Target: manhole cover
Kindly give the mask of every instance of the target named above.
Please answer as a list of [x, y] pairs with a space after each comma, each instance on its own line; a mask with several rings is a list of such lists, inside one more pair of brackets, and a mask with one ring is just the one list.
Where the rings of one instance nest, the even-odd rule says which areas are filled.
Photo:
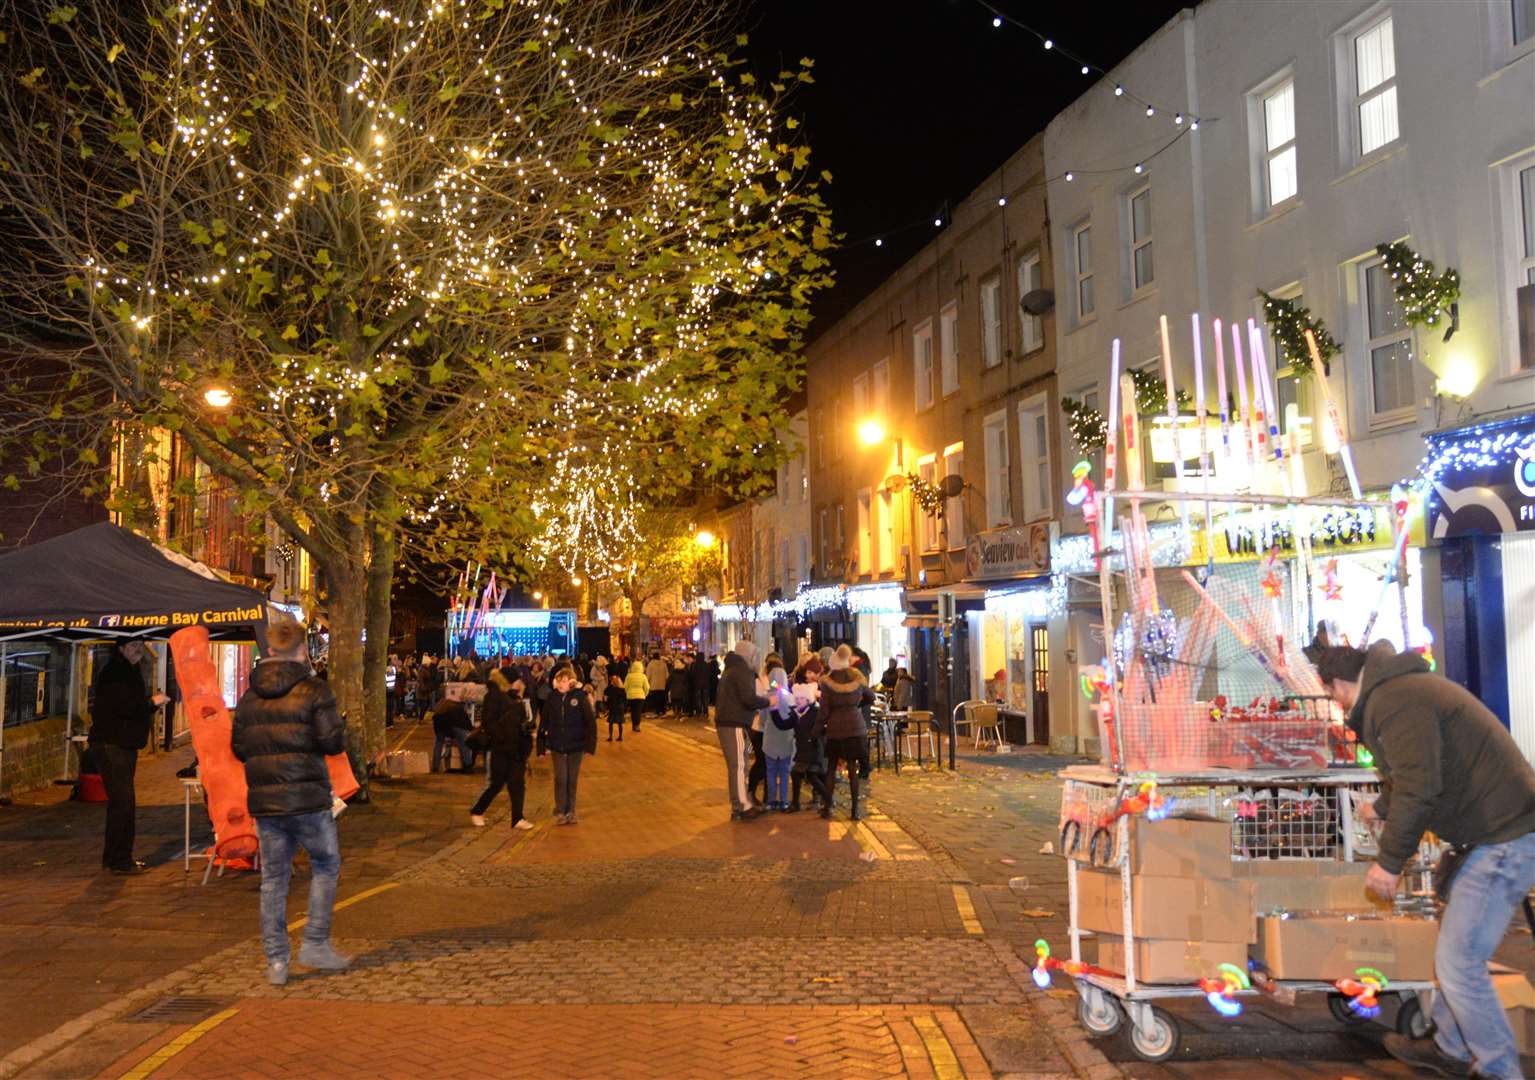
[[126, 1018], [127, 1022], [162, 1023], [191, 1023], [199, 1021], [229, 1004], [226, 999], [194, 996], [162, 998]]

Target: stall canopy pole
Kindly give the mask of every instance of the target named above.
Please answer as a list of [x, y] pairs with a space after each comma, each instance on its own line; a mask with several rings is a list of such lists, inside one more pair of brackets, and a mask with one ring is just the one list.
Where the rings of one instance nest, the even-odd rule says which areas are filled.
[[4, 778], [4, 758], [5, 724], [7, 714], [8, 668], [8, 642], [0, 640], [0, 799], [5, 791]]
[[70, 780], [70, 752], [73, 745], [73, 724], [75, 716], [78, 684], [78, 646], [71, 642], [69, 646], [70, 664], [69, 695], [66, 710], [66, 729], [64, 741], [64, 759], [60, 780]]

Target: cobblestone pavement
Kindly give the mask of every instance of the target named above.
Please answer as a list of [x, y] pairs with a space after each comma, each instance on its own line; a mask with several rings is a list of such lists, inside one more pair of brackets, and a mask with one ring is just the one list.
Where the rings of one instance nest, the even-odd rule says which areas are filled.
[[[552, 826], [549, 765], [535, 763], [527, 797], [533, 832], [510, 830], [504, 797], [479, 831], [466, 822], [478, 778], [440, 775], [380, 786], [373, 803], [342, 818], [343, 877], [334, 935], [357, 959], [351, 972], [326, 976], [296, 967], [287, 987], [266, 986], [255, 930], [255, 878], [184, 885], [179, 860], [139, 879], [100, 878], [85, 868], [100, 818], [77, 804], [29, 807], [18, 821], [0, 820], [0, 855], [24, 851], [49, 865], [0, 868], [0, 975], [20, 977], [0, 1028], [17, 1052], [0, 1064], [0, 1078], [108, 1076], [762, 1076], [1301, 1077], [1402, 1076], [1368, 1035], [1342, 1029], [1323, 1008], [1256, 1007], [1235, 1024], [1216, 1020], [1201, 1001], [1175, 1010], [1185, 1041], [1177, 1060], [1153, 1067], [1134, 1059], [1124, 1035], [1092, 1041], [1077, 1024], [1071, 990], [1036, 991], [1028, 973], [1035, 937], [1065, 944], [1065, 867], [1042, 847], [1054, 841], [1058, 759], [967, 756], [958, 774], [911, 770], [875, 774], [866, 822], [801, 813], [731, 824], [714, 733], [700, 724], [654, 723], [582, 765], [579, 825]], [[145, 777], [149, 851], [179, 850], [179, 789]], [[135, 1016], [143, 1005], [184, 1005], [181, 1015]], [[29, 992], [43, 1003], [24, 1019], [9, 1015]], [[51, 946], [68, 965], [43, 965]], [[302, 905], [303, 870], [292, 893]]]

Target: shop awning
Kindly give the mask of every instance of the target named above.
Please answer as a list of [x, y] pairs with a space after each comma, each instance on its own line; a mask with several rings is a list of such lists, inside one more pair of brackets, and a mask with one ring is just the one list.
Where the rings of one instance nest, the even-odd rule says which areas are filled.
[[268, 616], [266, 597], [257, 591], [225, 582], [206, 566], [176, 554], [109, 523], [100, 523], [0, 556], [0, 640], [49, 637], [82, 640], [140, 637], [165, 637], [179, 628], [205, 625], [215, 640], [255, 641], [264, 631]]
[[951, 585], [939, 586], [918, 590], [911, 590], [906, 593], [907, 602], [935, 602], [941, 594], [952, 594], [957, 601], [969, 601], [984, 600], [987, 590], [985, 586], [968, 583], [960, 583]]

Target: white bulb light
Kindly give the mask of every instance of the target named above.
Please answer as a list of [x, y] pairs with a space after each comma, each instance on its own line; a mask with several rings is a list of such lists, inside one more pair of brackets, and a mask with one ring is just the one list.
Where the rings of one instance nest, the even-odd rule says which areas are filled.
[[1074, 172], [1068, 171], [1065, 175], [1066, 182], [1072, 182], [1074, 179]]
[[1124, 90], [1122, 86], [1116, 85], [1114, 91], [1115, 97], [1123, 96]]
[[883, 239], [878, 237], [875, 241], [875, 247], [883, 247]]
[[993, 28], [1000, 28], [1003, 24], [1003, 19], [999, 16], [995, 16], [992, 21]]
[[1148, 105], [1146, 109], [1146, 116], [1149, 117], [1154, 116], [1155, 112], [1154, 107]]
[[1005, 207], [1007, 203], [1006, 197], [998, 197], [998, 207]]
[[1084, 64], [1081, 68], [1081, 74], [1085, 76], [1089, 74], [1090, 72], [1089, 66]]
[[1045, 50], [1049, 50], [1053, 49], [1053, 44], [1054, 44], [1052, 39], [1046, 38], [1043, 43], [1043, 47]]
[[933, 223], [935, 227], [942, 227], [942, 218], [935, 218]]
[[1138, 175], [1143, 172], [1143, 164], [1138, 162], [1134, 166], [1134, 173]]

